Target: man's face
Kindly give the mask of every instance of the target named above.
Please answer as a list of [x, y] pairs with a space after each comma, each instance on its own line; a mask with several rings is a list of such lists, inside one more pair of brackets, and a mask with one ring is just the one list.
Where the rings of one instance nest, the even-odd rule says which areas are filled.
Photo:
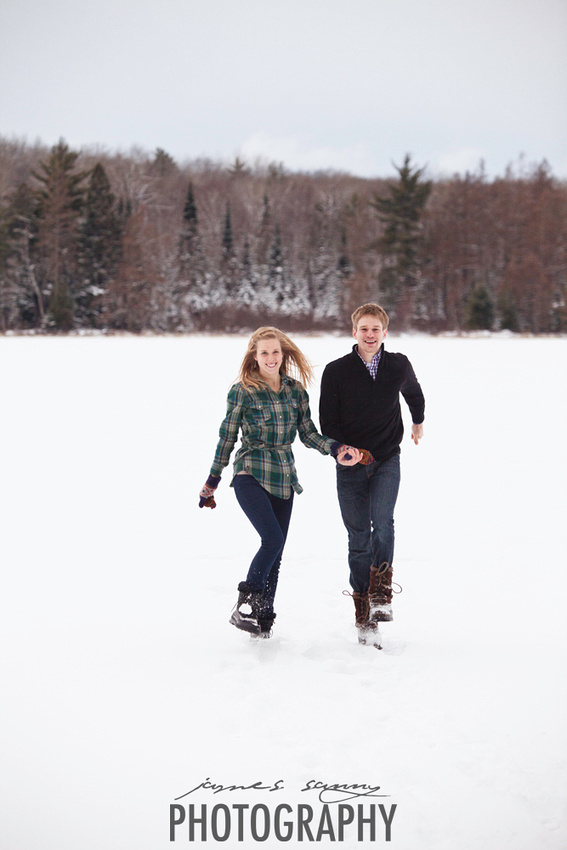
[[357, 326], [353, 331], [353, 337], [357, 340], [359, 354], [368, 362], [370, 362], [381, 346], [387, 334], [387, 329], [384, 329], [381, 322], [377, 317], [370, 315], [363, 315], [359, 320]]

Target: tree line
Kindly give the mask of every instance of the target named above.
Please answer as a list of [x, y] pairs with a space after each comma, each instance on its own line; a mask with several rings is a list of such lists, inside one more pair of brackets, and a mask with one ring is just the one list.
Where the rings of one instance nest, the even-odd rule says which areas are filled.
[[397, 328], [432, 332], [486, 329], [536, 333], [559, 333], [567, 331], [567, 183], [554, 178], [548, 163], [510, 165], [503, 176], [488, 180], [481, 163], [474, 173], [433, 180], [406, 155], [391, 179], [367, 179], [337, 172], [291, 173], [280, 163], [246, 163], [238, 157], [229, 165], [202, 159], [180, 165], [162, 148], [150, 154], [134, 149], [127, 154], [91, 149], [73, 151], [63, 139], [51, 148], [0, 138], [0, 329], [4, 331], [65, 332], [83, 330], [139, 332], [235, 331], [272, 323], [289, 330], [345, 329], [353, 307], [368, 300], [383, 304]]

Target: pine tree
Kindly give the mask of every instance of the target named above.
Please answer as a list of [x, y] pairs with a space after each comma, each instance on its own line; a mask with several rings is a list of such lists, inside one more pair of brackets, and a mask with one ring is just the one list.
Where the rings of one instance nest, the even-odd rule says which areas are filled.
[[194, 196], [194, 191], [192, 181], [189, 184], [184, 210], [183, 217], [186, 227], [193, 232], [196, 232], [198, 221], [197, 209]]
[[239, 156], [236, 156], [234, 162], [227, 169], [229, 174], [233, 177], [242, 177], [250, 175], [250, 169], [243, 160], [241, 160]]
[[151, 168], [154, 173], [161, 177], [177, 169], [177, 166], [174, 159], [164, 150], [158, 147], [155, 152]]
[[248, 314], [253, 311], [257, 311], [259, 307], [258, 300], [258, 280], [252, 265], [249, 237], [245, 237], [240, 262], [240, 282], [238, 290], [237, 303], [237, 307], [241, 310], [245, 310]]
[[247, 298], [247, 306], [251, 306], [256, 298], [257, 284], [258, 282], [253, 270], [251, 258], [249, 237], [245, 237], [240, 265], [242, 282], [246, 287], [246, 292], [241, 294]]
[[328, 244], [322, 243], [318, 249], [310, 264], [310, 291], [314, 322], [318, 325], [323, 327], [332, 324], [339, 324], [343, 318], [343, 280], [339, 263], [336, 253]]
[[256, 250], [256, 262], [260, 267], [264, 267], [268, 265], [269, 252], [272, 235], [271, 223], [272, 219], [270, 204], [268, 196], [264, 193], [263, 200], [262, 211], [258, 228], [257, 227]]
[[122, 224], [106, 173], [101, 163], [97, 163], [92, 171], [86, 197], [84, 212], [79, 231], [79, 241], [78, 262], [80, 279], [76, 287], [76, 317], [79, 325], [95, 327], [99, 326], [102, 309], [102, 298], [106, 292], [110, 281], [116, 275], [122, 252]]
[[239, 285], [237, 264], [235, 256], [230, 205], [227, 204], [224, 222], [222, 241], [221, 274], [221, 280], [224, 284], [229, 298], [233, 298], [237, 293]]
[[227, 205], [224, 221], [222, 244], [222, 258], [224, 262], [229, 261], [233, 254], [233, 238], [230, 205]]
[[464, 317], [464, 325], [467, 330], [488, 330], [492, 329], [494, 322], [494, 303], [491, 295], [487, 287], [483, 284], [479, 283], [474, 286], [470, 293], [465, 306]]
[[179, 266], [179, 270], [182, 277], [189, 276], [194, 255], [197, 247], [198, 229], [198, 217], [192, 181], [190, 182], [188, 188], [183, 214], [183, 222], [179, 240], [179, 254], [178, 258]]
[[187, 330], [201, 326], [210, 301], [210, 294], [207, 286], [206, 263], [199, 232], [199, 219], [193, 184], [190, 180], [183, 212], [182, 226], [179, 239], [177, 279], [172, 296], [178, 316], [178, 327]]
[[321, 193], [314, 207], [315, 212], [311, 234], [308, 268], [309, 272], [309, 289], [313, 320], [317, 326], [324, 327], [343, 321], [343, 305], [345, 288], [343, 275], [348, 277], [349, 263], [346, 253], [346, 233], [341, 221], [341, 206], [335, 192]]
[[498, 310], [500, 317], [500, 329], [507, 330], [517, 333], [520, 329], [518, 314], [513, 294], [505, 291], [500, 297], [498, 301]]
[[384, 265], [379, 276], [380, 287], [385, 294], [388, 308], [394, 312], [398, 303], [419, 280], [419, 268], [418, 255], [421, 237], [421, 217], [432, 188], [431, 181], [422, 181], [423, 169], [414, 169], [410, 163], [411, 156], [407, 154], [401, 167], [396, 166], [400, 179], [389, 187], [390, 196], [382, 197], [374, 193], [374, 200], [370, 202], [384, 228], [383, 235], [374, 243], [384, 258]]
[[84, 191], [81, 185], [88, 172], [76, 172], [75, 167], [79, 154], [70, 150], [65, 141], [61, 140], [52, 148], [49, 159], [40, 163], [40, 172], [33, 175], [42, 186], [38, 191], [39, 210], [38, 249], [42, 293], [49, 297], [48, 309], [50, 320], [56, 329], [71, 330], [74, 319], [74, 294], [77, 276], [77, 242], [79, 217], [84, 200]]
[[0, 306], [3, 330], [20, 327], [34, 328], [41, 324], [45, 313], [44, 299], [38, 284], [36, 273], [37, 209], [37, 196], [27, 184], [21, 184], [10, 197], [2, 218], [0, 228], [1, 239], [0, 256]]
[[276, 222], [274, 230], [273, 239], [270, 251], [269, 262], [269, 271], [268, 275], [269, 287], [271, 293], [274, 301], [279, 309], [282, 305], [284, 298], [285, 281], [283, 264], [282, 241], [280, 225]]
[[337, 263], [337, 268], [341, 277], [343, 280], [349, 277], [352, 273], [352, 266], [348, 255], [346, 231], [344, 227], [343, 227], [341, 232], [339, 257]]

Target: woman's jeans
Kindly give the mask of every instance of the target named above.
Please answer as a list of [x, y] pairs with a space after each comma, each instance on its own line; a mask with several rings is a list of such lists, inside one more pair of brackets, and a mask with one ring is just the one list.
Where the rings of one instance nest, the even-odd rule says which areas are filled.
[[400, 483], [400, 456], [398, 454], [382, 463], [374, 462], [368, 465], [337, 466], [337, 491], [342, 518], [348, 533], [348, 556], [351, 586], [355, 592], [364, 592], [368, 589], [371, 564], [378, 566], [385, 561], [392, 566], [394, 547], [394, 511]]
[[239, 504], [261, 538], [261, 546], [251, 563], [246, 580], [253, 592], [262, 592], [267, 610], [271, 611], [277, 587], [281, 559], [290, 522], [293, 504], [293, 491], [289, 499], [281, 499], [266, 491], [253, 476], [248, 474], [241, 474], [234, 477], [233, 484]]

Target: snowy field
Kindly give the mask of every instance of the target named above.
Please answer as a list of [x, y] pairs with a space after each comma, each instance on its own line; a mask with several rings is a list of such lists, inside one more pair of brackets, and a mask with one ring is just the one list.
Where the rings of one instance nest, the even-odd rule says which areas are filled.
[[[237, 586], [257, 545], [224, 474], [214, 512], [197, 509], [197, 494], [209, 471], [228, 388], [235, 377], [247, 337], [176, 338], [0, 338], [2, 467], [0, 481], [2, 537], [0, 753], [1, 847], [12, 850], [156, 850], [189, 845], [188, 804], [219, 808], [215, 838], [209, 826], [205, 844], [197, 823], [194, 843], [235, 847], [309, 846], [309, 833], [274, 834], [275, 808], [287, 803], [291, 823], [299, 806], [311, 806], [320, 844], [353, 847], [381, 845], [403, 850], [559, 850], [567, 848], [566, 509], [567, 339], [387, 337], [387, 348], [409, 355], [427, 398], [425, 437], [417, 448], [406, 435], [402, 449], [402, 487], [397, 509], [395, 577], [404, 590], [395, 600], [395, 622], [383, 626], [383, 652], [357, 645], [346, 569], [346, 538], [336, 502], [333, 461], [296, 443], [296, 462], [305, 493], [297, 498], [280, 583], [274, 639], [256, 643], [227, 624]], [[381, 803], [392, 818], [389, 844], [380, 814], [374, 842], [367, 824], [360, 843], [355, 826], [320, 825], [324, 804], [336, 819], [340, 798], [311, 791], [313, 782], [378, 786], [383, 797], [350, 798], [351, 805]], [[311, 398], [315, 422], [320, 375], [324, 364], [351, 349], [348, 337], [294, 337], [318, 368]], [[243, 791], [194, 789], [207, 780], [216, 785], [263, 786]], [[170, 842], [170, 809], [177, 820], [188, 814]], [[243, 815], [243, 841], [238, 841], [235, 811]], [[253, 807], [257, 817], [255, 841], [248, 821]], [[234, 821], [229, 836], [222, 822], [227, 810]], [[266, 807], [272, 830], [265, 836]]]

